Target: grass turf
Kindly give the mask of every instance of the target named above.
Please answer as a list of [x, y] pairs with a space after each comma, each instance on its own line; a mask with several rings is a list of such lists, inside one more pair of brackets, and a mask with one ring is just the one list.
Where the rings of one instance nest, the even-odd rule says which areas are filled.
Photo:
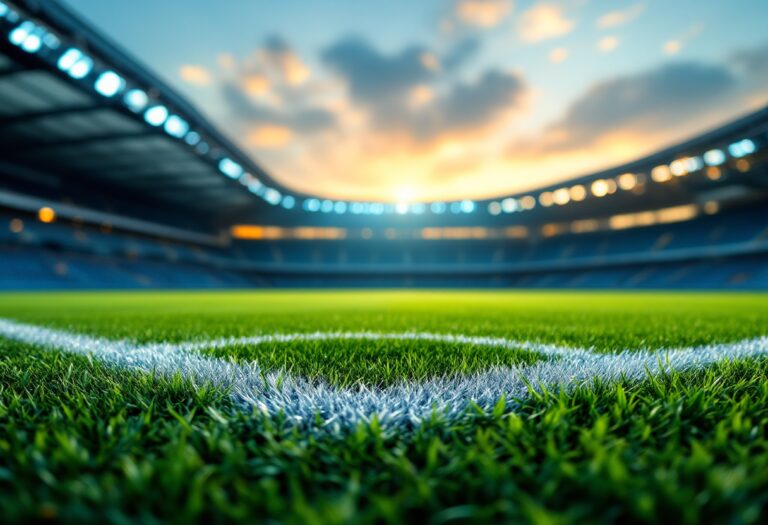
[[[225, 394], [212, 390], [196, 391], [181, 378], [167, 379], [112, 369], [86, 358], [60, 354], [0, 339], [0, 512], [6, 522], [52, 519], [81, 522], [270, 520], [285, 523], [524, 521], [539, 523], [578, 522], [761, 522], [768, 514], [768, 362], [762, 360], [722, 363], [706, 370], [617, 385], [596, 385], [571, 393], [534, 396], [515, 411], [468, 412], [464, 418], [450, 423], [437, 419], [407, 432], [383, 431], [374, 422], [340, 434], [309, 434], [283, 424], [280, 417], [254, 416], [233, 411]], [[729, 341], [768, 333], [768, 297], [757, 295], [426, 292], [162, 294], [37, 294], [0, 296], [0, 316], [110, 337], [152, 341], [206, 340], [222, 336], [321, 330], [421, 331], [489, 335], [595, 347], [602, 351], [641, 347], [659, 348]], [[343, 384], [373, 384], [470, 371], [531, 358], [454, 345], [327, 343], [230, 349], [236, 356]]]

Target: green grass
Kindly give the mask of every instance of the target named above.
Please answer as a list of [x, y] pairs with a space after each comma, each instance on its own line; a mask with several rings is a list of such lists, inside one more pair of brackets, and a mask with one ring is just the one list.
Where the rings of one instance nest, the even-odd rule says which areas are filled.
[[[536, 523], [697, 523], [701, 522], [760, 523], [768, 519], [768, 360], [726, 362], [701, 371], [615, 385], [591, 385], [569, 394], [545, 394], [526, 399], [516, 411], [469, 412], [459, 420], [447, 422], [438, 418], [409, 431], [382, 430], [375, 421], [340, 434], [302, 432], [276, 417], [247, 415], [233, 409], [224, 391], [194, 389], [181, 378], [167, 379], [112, 369], [92, 360], [0, 340], [0, 515], [3, 522], [58, 521], [83, 523], [268, 521], [274, 523], [442, 523], [520, 521]], [[246, 292], [240, 293], [24, 294], [0, 295], [0, 316], [117, 339], [128, 338], [143, 342], [201, 340], [227, 336], [324, 330], [421, 331], [499, 336], [598, 348], [607, 352], [627, 348], [657, 348], [730, 341], [768, 334], [768, 297], [762, 295], [455, 292]], [[529, 354], [443, 344], [326, 342], [229, 349], [226, 354], [340, 384], [382, 384], [472, 371], [533, 358]]]

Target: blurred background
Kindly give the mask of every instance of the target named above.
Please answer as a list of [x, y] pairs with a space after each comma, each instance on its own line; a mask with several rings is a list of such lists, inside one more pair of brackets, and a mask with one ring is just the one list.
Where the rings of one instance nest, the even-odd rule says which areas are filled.
[[374, 3], [348, 2], [185, 1], [112, 3], [94, 0], [1, 0], [0, 17], [0, 288], [8, 290], [257, 287], [460, 287], [768, 289], [768, 40], [760, 23], [768, 13], [766, 2], [625, 2], [472, 0]]

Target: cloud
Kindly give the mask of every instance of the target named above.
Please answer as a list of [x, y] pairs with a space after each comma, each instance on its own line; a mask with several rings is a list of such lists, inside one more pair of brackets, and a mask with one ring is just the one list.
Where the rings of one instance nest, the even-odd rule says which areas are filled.
[[705, 108], [720, 102], [735, 90], [739, 81], [727, 67], [693, 62], [678, 62], [633, 75], [617, 77], [597, 84], [572, 103], [561, 120], [548, 128], [545, 141], [549, 149], [571, 149], [589, 146], [604, 138], [617, 133], [631, 133], [640, 135], [655, 132], [662, 133], [685, 122], [690, 122], [693, 115]]
[[263, 66], [275, 74], [279, 76], [280, 80], [288, 85], [295, 86], [302, 84], [308, 80], [310, 76], [310, 71], [308, 67], [288, 44], [285, 40], [278, 36], [269, 36], [265, 42], [263, 47], [258, 51], [258, 56]]
[[561, 8], [554, 4], [536, 4], [521, 15], [518, 28], [520, 37], [524, 42], [533, 43], [562, 36], [570, 32], [574, 28], [575, 23], [567, 18]]
[[333, 113], [325, 109], [317, 107], [277, 108], [249, 97], [242, 89], [240, 84], [230, 82], [223, 85], [222, 90], [223, 97], [229, 108], [233, 117], [251, 127], [257, 127], [263, 125], [278, 126], [285, 127], [295, 132], [308, 133], [316, 133], [335, 127], [336, 119]]
[[212, 80], [212, 75], [206, 68], [196, 65], [182, 65], [179, 70], [179, 75], [184, 82], [197, 86], [208, 86]]
[[597, 47], [600, 51], [604, 53], [608, 53], [614, 51], [619, 45], [619, 41], [618, 37], [614, 36], [606, 36], [598, 40]]
[[687, 43], [697, 37], [704, 29], [704, 25], [700, 23], [695, 23], [683, 34], [667, 41], [665, 43], [662, 47], [663, 52], [668, 55], [677, 55]]
[[415, 46], [410, 47], [395, 55], [387, 56], [381, 54], [364, 40], [356, 38], [348, 38], [334, 44], [324, 51], [321, 56], [324, 64], [344, 80], [354, 101], [364, 104], [379, 104], [399, 98], [413, 86], [427, 82], [435, 76], [435, 72], [424, 64], [422, 56], [428, 50]]
[[284, 147], [293, 139], [294, 135], [290, 128], [280, 125], [269, 124], [258, 126], [250, 130], [246, 137], [246, 143], [251, 146], [262, 149], [279, 149]]
[[560, 47], [552, 50], [549, 54], [549, 61], [555, 64], [560, 63], [564, 61], [568, 58], [569, 54], [568, 48]]
[[[456, 82], [446, 84], [445, 79], [439, 76], [432, 60], [424, 60], [424, 56], [432, 56], [428, 50], [414, 46], [392, 55], [384, 55], [361, 39], [345, 39], [326, 50], [322, 56], [324, 63], [339, 76], [346, 87], [351, 100], [368, 114], [371, 131], [378, 133], [396, 133], [421, 142], [433, 140], [437, 137], [486, 125], [500, 114], [520, 107], [527, 87], [519, 75], [497, 70], [488, 70], [473, 82]], [[455, 58], [445, 62], [452, 67], [456, 63]]]
[[492, 28], [498, 26], [512, 11], [513, 5], [510, 0], [458, 0], [455, 4], [455, 15], [456, 19], [467, 25], [482, 28]]
[[625, 24], [639, 17], [646, 10], [646, 4], [642, 3], [637, 3], [623, 10], [615, 10], [606, 13], [597, 19], [596, 26], [601, 29], [605, 29], [617, 27]]
[[475, 36], [468, 36], [454, 43], [442, 58], [442, 62], [443, 68], [447, 71], [453, 71], [459, 69], [475, 57], [481, 48], [481, 40]]

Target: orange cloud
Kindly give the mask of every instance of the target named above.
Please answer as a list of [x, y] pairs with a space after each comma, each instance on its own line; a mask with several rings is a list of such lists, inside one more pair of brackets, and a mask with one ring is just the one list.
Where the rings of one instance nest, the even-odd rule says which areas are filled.
[[629, 22], [641, 15], [645, 10], [647, 6], [643, 3], [638, 3], [626, 9], [611, 11], [599, 17], [596, 23], [597, 27], [601, 29], [606, 29], [620, 26]]
[[279, 149], [285, 147], [294, 137], [293, 133], [288, 127], [272, 124], [259, 126], [248, 133], [246, 140], [248, 145], [261, 149]]
[[190, 84], [198, 86], [206, 86], [210, 84], [212, 80], [212, 77], [209, 71], [204, 67], [196, 65], [182, 65], [180, 68], [179, 73], [182, 80]]
[[614, 36], [607, 36], [599, 39], [597, 46], [600, 51], [604, 53], [608, 53], [614, 51], [619, 45], [619, 41], [618, 37]]
[[459, 20], [468, 25], [484, 28], [488, 28], [495, 27], [509, 15], [512, 9], [512, 3], [508, 0], [460, 0], [456, 5], [456, 15]]
[[560, 63], [566, 60], [569, 55], [569, 51], [565, 48], [561, 47], [552, 50], [549, 54], [549, 61], [555, 64]]
[[575, 23], [567, 18], [561, 8], [554, 4], [537, 4], [523, 13], [519, 22], [519, 33], [520, 37], [524, 42], [533, 43], [562, 36], [570, 32], [574, 28]]
[[268, 79], [262, 75], [256, 74], [247, 74], [242, 80], [242, 87], [245, 92], [252, 96], [263, 96], [269, 93], [270, 84]]

